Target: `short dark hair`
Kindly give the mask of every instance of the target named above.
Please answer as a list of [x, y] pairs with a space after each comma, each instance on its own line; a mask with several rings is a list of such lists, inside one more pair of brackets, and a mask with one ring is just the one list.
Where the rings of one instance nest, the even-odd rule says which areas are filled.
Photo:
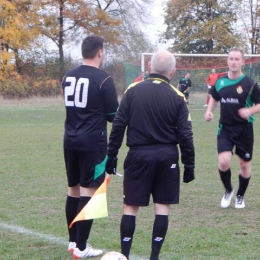
[[88, 36], [83, 40], [81, 48], [82, 52], [82, 57], [85, 59], [93, 59], [97, 54], [100, 49], [104, 49], [103, 48], [104, 39], [102, 37], [95, 35], [91, 35], [89, 36]]
[[234, 47], [230, 49], [228, 54], [229, 54], [234, 51], [239, 52], [241, 53], [242, 57], [242, 59], [245, 59], [244, 52], [243, 50], [237, 47]]

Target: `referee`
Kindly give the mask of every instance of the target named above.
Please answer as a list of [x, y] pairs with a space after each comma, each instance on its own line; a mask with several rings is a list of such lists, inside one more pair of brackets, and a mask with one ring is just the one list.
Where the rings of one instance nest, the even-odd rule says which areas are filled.
[[151, 194], [153, 199], [155, 216], [152, 236], [150, 260], [158, 260], [160, 251], [166, 235], [168, 227], [168, 216], [170, 209], [170, 204], [179, 204], [180, 181], [179, 158], [178, 145], [179, 143], [181, 154], [181, 160], [184, 165], [184, 169], [183, 181], [187, 183], [194, 179], [194, 161], [195, 155], [194, 151], [192, 127], [188, 108], [183, 94], [170, 84], [170, 80], [175, 72], [175, 58], [169, 51], [159, 51], [153, 55], [151, 62], [151, 72], [148, 79], [144, 81], [131, 84], [127, 89], [123, 97], [115, 117], [109, 140], [108, 151], [108, 159], [106, 165], [106, 171], [110, 174], [114, 174], [117, 164], [117, 157], [118, 151], [122, 143], [126, 126], [127, 128], [127, 145], [129, 149], [124, 165], [124, 172], [123, 193], [124, 200], [123, 215], [121, 221], [120, 231], [121, 235], [121, 252], [129, 259], [131, 246], [135, 229], [136, 217], [139, 207], [148, 206]]
[[[64, 155], [68, 185], [68, 193], [66, 203], [66, 212], [67, 224], [69, 225], [80, 211], [88, 202], [96, 190], [102, 183], [105, 177], [105, 167], [107, 147], [107, 121], [112, 122], [118, 107], [117, 97], [114, 82], [110, 75], [100, 69], [104, 57], [103, 46], [103, 38], [95, 35], [92, 35], [85, 38], [82, 43], [82, 48], [83, 64], [67, 72], [62, 83], [66, 112], [64, 143]], [[101, 250], [93, 249], [87, 242], [91, 229], [93, 220], [77, 221], [69, 231], [69, 240], [68, 251], [72, 253], [74, 258], [81, 258], [94, 257], [103, 254]]]

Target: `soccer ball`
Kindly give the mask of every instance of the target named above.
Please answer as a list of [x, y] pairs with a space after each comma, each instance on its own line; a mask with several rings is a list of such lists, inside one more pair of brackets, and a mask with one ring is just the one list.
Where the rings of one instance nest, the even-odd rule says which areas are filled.
[[99, 260], [127, 260], [127, 258], [122, 254], [118, 252], [112, 251], [107, 253]]

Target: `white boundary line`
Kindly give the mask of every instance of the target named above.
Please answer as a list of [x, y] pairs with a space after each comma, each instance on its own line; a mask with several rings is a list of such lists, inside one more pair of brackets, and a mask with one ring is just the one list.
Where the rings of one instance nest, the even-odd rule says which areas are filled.
[[[66, 246], [68, 245], [68, 241], [62, 238], [53, 236], [51, 235], [43, 234], [27, 229], [26, 228], [13, 225], [5, 224], [7, 223], [0, 222], [0, 229], [4, 229], [10, 231], [14, 233], [22, 234], [33, 237], [33, 238], [45, 241], [51, 243], [55, 243], [59, 245]], [[131, 259], [134, 260], [143, 260], [145, 259], [138, 256], [132, 255], [131, 254]], [[108, 252], [108, 250], [103, 249], [104, 253]]]
[[7, 224], [0, 222], [0, 228], [8, 230], [12, 232], [27, 235], [33, 237], [37, 239], [44, 240], [47, 242], [53, 242], [57, 244], [64, 245], [68, 245], [68, 241], [67, 243], [66, 240], [62, 238], [52, 236], [52, 235], [43, 234], [21, 227]]
[[11, 111], [11, 112], [15, 111], [13, 112], [18, 111], [60, 111], [64, 112], [66, 111], [64, 107], [64, 109], [57, 108], [57, 109], [53, 108], [47, 109], [49, 108], [30, 108], [14, 107], [1, 107], [0, 110], [5, 111], [9, 111], [7, 112]]

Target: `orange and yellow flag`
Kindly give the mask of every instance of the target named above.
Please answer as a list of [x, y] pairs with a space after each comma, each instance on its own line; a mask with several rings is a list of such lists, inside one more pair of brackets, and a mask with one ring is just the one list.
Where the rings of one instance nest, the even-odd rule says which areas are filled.
[[85, 220], [100, 218], [106, 217], [108, 216], [107, 199], [106, 194], [107, 186], [110, 180], [110, 176], [106, 177], [104, 181], [101, 185], [95, 192], [89, 201], [86, 205], [78, 214], [68, 227], [71, 228], [74, 223], [78, 221]]

